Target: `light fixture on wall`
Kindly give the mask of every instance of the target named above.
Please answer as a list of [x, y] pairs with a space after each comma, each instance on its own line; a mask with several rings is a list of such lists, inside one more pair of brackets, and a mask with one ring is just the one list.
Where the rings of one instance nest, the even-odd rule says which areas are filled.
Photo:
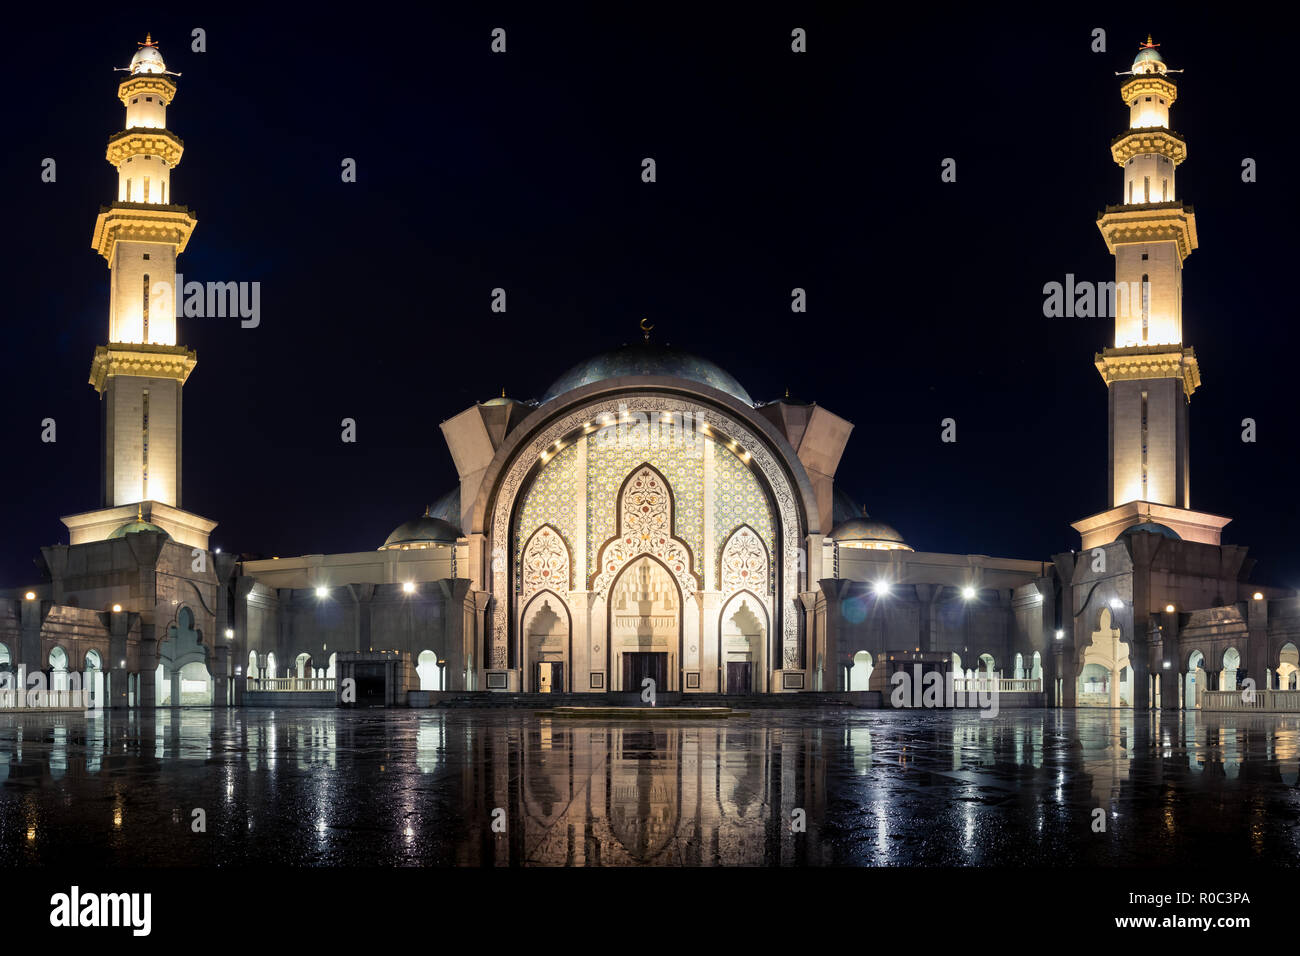
[[1165, 612], [1171, 614], [1175, 612], [1175, 606], [1172, 604], [1167, 604], [1165, 608]]
[[228, 639], [233, 639], [234, 635], [234, 630], [229, 628], [225, 629], [225, 637]]
[[966, 600], [972, 600], [976, 594], [975, 588], [971, 586], [964, 586], [961, 591], [962, 597]]
[[328, 594], [328, 589], [324, 587], [319, 587], [319, 586], [315, 588], [315, 594], [317, 598], [325, 598]]
[[1263, 596], [1262, 592], [1255, 592], [1252, 598], [1256, 601], [1263, 600]]
[[1110, 607], [1117, 609], [1122, 607], [1122, 601], [1118, 598], [1112, 598], [1110, 601]]
[[1063, 629], [1057, 629], [1055, 632], [1055, 639], [1062, 640], [1064, 636], [1064, 633]]
[[408, 581], [403, 583], [402, 587], [404, 593], [409, 594], [414, 593], [415, 589], [415, 585], [413, 581]]
[[119, 604], [113, 604], [112, 609], [113, 613], [121, 613], [123, 607]]
[[879, 596], [887, 596], [890, 592], [890, 585], [888, 581], [880, 579], [873, 583], [872, 588], [873, 592]]
[[33, 591], [28, 591], [25, 595], [25, 599], [29, 601], [35, 600], [36, 595]]

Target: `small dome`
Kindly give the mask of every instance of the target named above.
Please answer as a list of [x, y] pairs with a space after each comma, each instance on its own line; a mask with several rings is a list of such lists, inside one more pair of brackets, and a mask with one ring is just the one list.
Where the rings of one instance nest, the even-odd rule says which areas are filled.
[[1121, 533], [1121, 537], [1130, 536], [1135, 533], [1142, 533], [1157, 534], [1172, 540], [1181, 540], [1181, 536], [1168, 526], [1155, 522], [1143, 522], [1128, 527]]
[[404, 523], [391, 533], [379, 550], [401, 550], [422, 549], [437, 545], [453, 545], [460, 536], [459, 530], [445, 520], [432, 516], [430, 508], [423, 516]]
[[132, 58], [129, 67], [131, 74], [161, 74], [166, 72], [165, 63], [156, 44], [151, 41], [151, 37], [147, 35], [146, 40]]
[[748, 393], [733, 376], [712, 362], [689, 353], [652, 343], [633, 343], [598, 355], [574, 366], [550, 386], [542, 399], [543, 403], [572, 390], [606, 379], [639, 376], [658, 376], [683, 378], [713, 387], [730, 395], [749, 405], [755, 404]]
[[162, 528], [148, 521], [137, 519], [118, 527], [108, 536], [110, 540], [121, 538], [128, 534], [143, 533], [159, 533], [170, 539], [170, 535]]
[[830, 536], [840, 547], [881, 550], [915, 550], [906, 544], [901, 534], [885, 522], [863, 515], [840, 523], [831, 531]]
[[1152, 43], [1151, 38], [1148, 37], [1147, 43], [1142, 46], [1134, 61], [1131, 69], [1133, 73], [1165, 73], [1168, 69], [1159, 52], [1154, 48], [1158, 45]]

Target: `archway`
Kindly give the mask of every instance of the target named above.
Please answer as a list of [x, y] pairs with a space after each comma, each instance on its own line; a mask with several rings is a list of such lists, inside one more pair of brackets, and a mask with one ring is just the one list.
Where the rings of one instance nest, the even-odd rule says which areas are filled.
[[1084, 648], [1076, 680], [1076, 699], [1078, 707], [1129, 707], [1133, 706], [1132, 673], [1128, 644], [1121, 640], [1121, 630], [1114, 626], [1109, 608], [1103, 608], [1099, 616], [1097, 630], [1091, 635], [1089, 644]]
[[261, 676], [267, 680], [273, 680], [276, 676], [276, 658], [274, 652], [269, 652], [266, 656], [266, 662], [265, 671]]
[[644, 680], [653, 678], [657, 691], [678, 691], [677, 673], [680, 665], [683, 605], [681, 591], [674, 577], [661, 562], [650, 556], [641, 556], [627, 563], [615, 579], [609, 591], [609, 648], [611, 672], [615, 690], [640, 691]]
[[1184, 709], [1195, 709], [1200, 707], [1199, 691], [1205, 688], [1204, 656], [1201, 651], [1195, 650], [1189, 656], [1184, 688]]
[[257, 656], [256, 652], [250, 650], [248, 657], [247, 673], [246, 676], [251, 681], [255, 681], [260, 677], [260, 672], [257, 663]]
[[94, 709], [102, 708], [106, 699], [105, 695], [103, 665], [99, 652], [92, 649], [85, 654], [83, 686], [88, 698], [87, 702], [88, 708]]
[[50, 652], [48, 659], [48, 665], [50, 673], [49, 691], [66, 691], [69, 685], [68, 678], [68, 657], [63, 648], [56, 646]]
[[299, 679], [310, 678], [314, 676], [311, 666], [311, 655], [303, 651], [295, 659], [295, 671], [294, 676]]
[[870, 676], [874, 667], [872, 657], [869, 652], [863, 650], [854, 654], [852, 666], [849, 675], [849, 691], [864, 691], [869, 689]]
[[438, 681], [437, 655], [433, 651], [425, 649], [418, 655], [416, 669], [420, 684], [419, 690], [424, 691], [439, 690]]
[[1288, 690], [1300, 689], [1300, 651], [1294, 643], [1288, 641], [1280, 650], [1277, 671], [1277, 684], [1279, 689]]
[[1020, 651], [1014, 655], [1013, 670], [1013, 678], [1018, 680], [1025, 679], [1024, 658]]
[[1219, 688], [1223, 690], [1237, 690], [1237, 674], [1241, 664], [1240, 654], [1235, 648], [1231, 647], [1224, 652], [1221, 671]]
[[1042, 680], [1042, 660], [1040, 651], [1034, 651], [1032, 658], [1032, 664], [1028, 677], [1033, 680]]
[[522, 620], [524, 678], [526, 689], [535, 693], [564, 693], [572, 684], [570, 657], [572, 628], [568, 607], [556, 593], [544, 589], [534, 595], [525, 609]]
[[721, 618], [719, 659], [723, 692], [731, 694], [761, 693], [766, 690], [768, 681], [768, 622], [766, 609], [754, 594], [744, 591], [733, 596], [724, 607]]
[[155, 701], [157, 706], [210, 706], [213, 702], [213, 683], [208, 668], [208, 648], [202, 643], [202, 635], [195, 627], [194, 613], [189, 607], [183, 607], [178, 611], [176, 622], [168, 627], [166, 640], [160, 643], [158, 651], [159, 664], [155, 671]]

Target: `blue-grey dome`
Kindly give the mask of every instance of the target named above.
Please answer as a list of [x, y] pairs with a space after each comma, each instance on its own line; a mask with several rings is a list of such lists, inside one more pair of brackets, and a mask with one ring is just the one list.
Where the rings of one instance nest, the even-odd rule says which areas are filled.
[[1172, 540], [1181, 540], [1180, 535], [1170, 528], [1162, 524], [1155, 522], [1143, 522], [1131, 526], [1125, 529], [1120, 536], [1130, 536], [1136, 532], [1141, 532], [1161, 535]]
[[153, 533], [162, 534], [168, 538], [171, 536], [162, 528], [150, 522], [141, 519], [137, 519], [119, 526], [108, 537], [109, 540], [124, 538], [127, 534], [144, 533]]
[[747, 392], [733, 376], [710, 361], [666, 346], [648, 343], [634, 343], [600, 354], [573, 367], [551, 385], [542, 398], [543, 403], [572, 390], [606, 379], [633, 376], [658, 376], [682, 378], [704, 384], [724, 392], [751, 406], [753, 401]]

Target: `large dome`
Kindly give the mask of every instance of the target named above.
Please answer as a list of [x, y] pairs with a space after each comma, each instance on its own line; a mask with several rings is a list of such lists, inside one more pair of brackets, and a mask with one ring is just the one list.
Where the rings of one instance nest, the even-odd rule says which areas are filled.
[[754, 404], [750, 396], [735, 378], [715, 364], [698, 356], [657, 344], [634, 343], [600, 354], [573, 367], [551, 385], [544, 394], [542, 403], [570, 391], [602, 380], [631, 376], [658, 376], [684, 378], [718, 389], [749, 405]]

